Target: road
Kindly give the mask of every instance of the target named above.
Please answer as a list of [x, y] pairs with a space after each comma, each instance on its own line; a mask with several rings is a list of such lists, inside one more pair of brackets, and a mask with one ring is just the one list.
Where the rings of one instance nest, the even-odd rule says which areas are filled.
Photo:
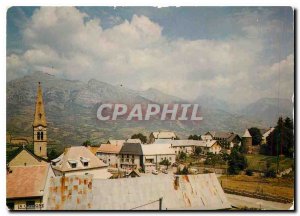
[[225, 194], [228, 200], [232, 205], [232, 206], [239, 207], [245, 207], [245, 206], [249, 208], [260, 208], [264, 210], [287, 210], [291, 208], [292, 206], [292, 204], [286, 204], [277, 202], [269, 201], [258, 199], [242, 196], [230, 194]]

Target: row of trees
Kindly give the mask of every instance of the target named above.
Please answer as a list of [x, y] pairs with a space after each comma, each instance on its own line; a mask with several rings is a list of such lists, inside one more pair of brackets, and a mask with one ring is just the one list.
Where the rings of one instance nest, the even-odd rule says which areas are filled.
[[293, 121], [289, 118], [288, 117], [283, 120], [283, 119], [284, 118], [280, 117], [275, 128], [270, 134], [267, 138], [267, 145], [266, 149], [268, 154], [271, 155], [284, 155], [288, 157], [293, 157], [294, 155], [294, 132]]

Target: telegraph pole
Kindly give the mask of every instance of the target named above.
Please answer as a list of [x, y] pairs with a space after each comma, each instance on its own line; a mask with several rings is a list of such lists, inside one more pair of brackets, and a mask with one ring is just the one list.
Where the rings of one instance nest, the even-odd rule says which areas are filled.
[[159, 209], [161, 212], [162, 208], [162, 203], [163, 197], [162, 197], [160, 198], [159, 199]]

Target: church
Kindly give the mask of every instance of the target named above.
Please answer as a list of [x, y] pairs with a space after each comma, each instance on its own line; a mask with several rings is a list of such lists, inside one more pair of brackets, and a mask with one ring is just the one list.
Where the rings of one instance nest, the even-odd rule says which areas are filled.
[[40, 81], [38, 85], [36, 101], [35, 106], [34, 118], [32, 126], [33, 128], [33, 136], [34, 154], [31, 152], [24, 146], [20, 151], [8, 164], [9, 168], [16, 166], [23, 166], [40, 165], [47, 164], [47, 123], [45, 111], [44, 107], [42, 89]]

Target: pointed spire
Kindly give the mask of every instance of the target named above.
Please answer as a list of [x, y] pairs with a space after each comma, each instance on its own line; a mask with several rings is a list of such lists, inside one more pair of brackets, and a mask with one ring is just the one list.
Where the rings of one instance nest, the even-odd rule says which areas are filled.
[[250, 134], [249, 130], [247, 129], [246, 128], [244, 135], [242, 136], [247, 138], [248, 137], [252, 137]]
[[36, 127], [41, 125], [42, 126], [46, 127], [47, 125], [47, 123], [44, 108], [42, 93], [41, 83], [39, 82], [37, 94], [36, 104], [35, 109], [34, 119], [33, 126]]

